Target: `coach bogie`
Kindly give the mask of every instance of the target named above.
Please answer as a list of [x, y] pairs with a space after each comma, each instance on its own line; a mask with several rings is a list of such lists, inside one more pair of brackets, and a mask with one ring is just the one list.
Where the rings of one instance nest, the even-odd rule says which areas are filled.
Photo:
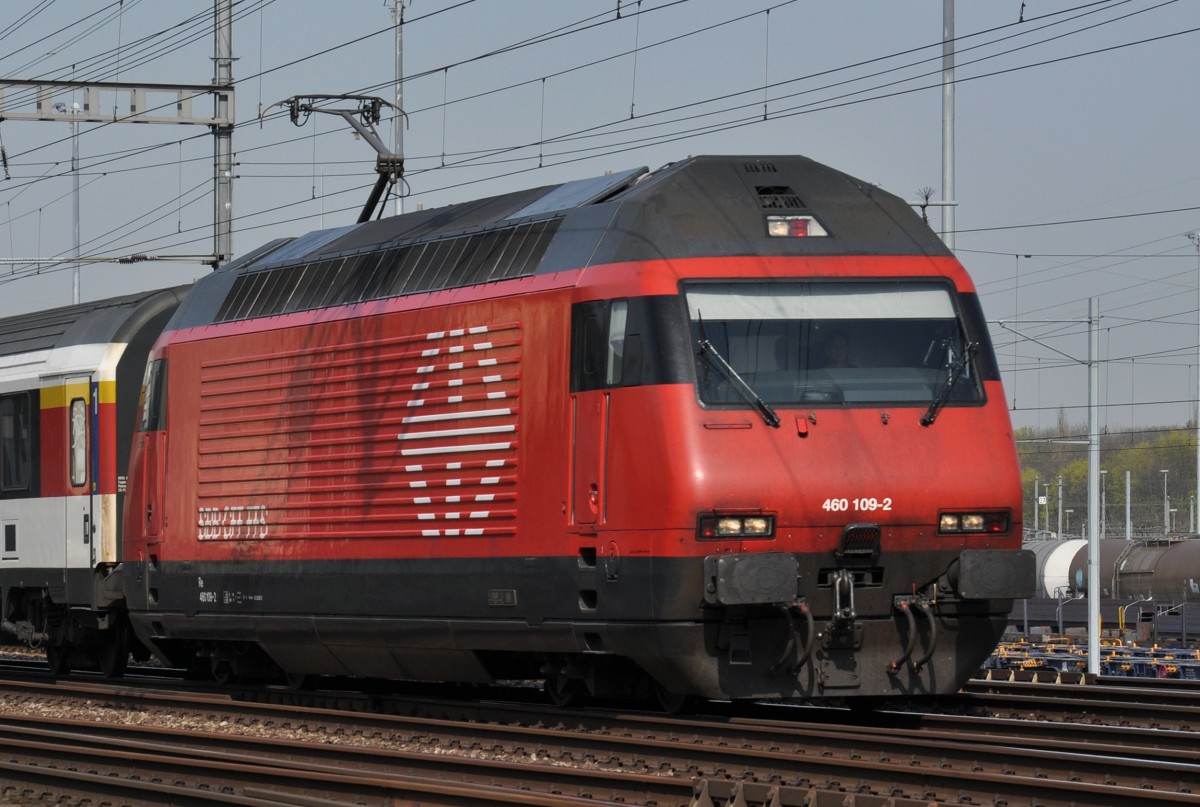
[[128, 625], [123, 608], [98, 608], [68, 605], [54, 600], [48, 589], [13, 589], [6, 594], [5, 617], [1, 626], [4, 631], [29, 647], [44, 649], [52, 672], [62, 675], [72, 669], [98, 669], [108, 677], [118, 677], [123, 674], [130, 652]]
[[28, 589], [10, 588], [5, 594], [3, 621], [0, 626], [6, 634], [31, 647], [43, 647], [63, 642], [65, 638], [67, 609], [63, 605], [55, 605], [46, 589]]

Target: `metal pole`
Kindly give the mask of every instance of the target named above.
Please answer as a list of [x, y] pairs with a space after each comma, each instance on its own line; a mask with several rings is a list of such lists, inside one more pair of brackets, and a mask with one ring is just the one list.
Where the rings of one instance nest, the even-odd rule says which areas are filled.
[[[954, 0], [943, 0], [943, 102], [942, 107], [943, 157], [942, 196], [944, 202], [956, 202], [954, 168], [954, 87], [955, 43]], [[952, 252], [955, 245], [954, 239], [955, 221], [954, 206], [950, 203], [942, 209], [942, 240]]]
[[1099, 674], [1100, 604], [1100, 544], [1099, 521], [1095, 516], [1099, 507], [1099, 480], [1100, 458], [1099, 427], [1099, 300], [1093, 296], [1089, 301], [1089, 337], [1088, 382], [1089, 400], [1088, 483], [1088, 672], [1093, 675]]
[[[233, 124], [213, 126], [214, 140], [214, 269], [232, 258], [233, 174], [232, 140]], [[234, 92], [232, 72], [232, 43], [233, 27], [232, 0], [215, 0], [215, 12], [214, 105], [214, 118], [233, 121], [234, 112]]]
[[1127, 470], [1125, 476], [1125, 540], [1132, 540], [1131, 500], [1131, 472]]
[[[1197, 370], [1197, 405], [1195, 427], [1197, 443], [1196, 464], [1196, 500], [1200, 503], [1200, 359], [1198, 359]], [[1189, 234], [1195, 246], [1197, 253], [1198, 301], [1200, 304], [1200, 230]], [[1200, 314], [1198, 314], [1198, 338], [1200, 338]], [[1194, 529], [1200, 531], [1200, 522], [1196, 523]], [[1198, 341], [1198, 350], [1200, 350], [1200, 341]]]
[[[395, 24], [395, 101], [396, 111], [394, 119], [394, 140], [393, 154], [403, 158], [403, 117], [401, 113], [403, 109], [403, 50], [404, 0], [395, 0], [393, 7], [393, 20]], [[403, 196], [398, 187], [395, 202], [395, 214], [400, 215], [403, 211]]]
[[1057, 507], [1057, 525], [1059, 538], [1063, 536], [1063, 478], [1059, 474], [1057, 489], [1058, 496]]
[[[71, 169], [73, 177], [73, 256], [77, 259], [81, 256], [80, 221], [80, 193], [79, 152], [77, 132], [78, 123], [74, 116], [78, 110], [78, 104], [73, 104], [71, 110], [72, 117], [70, 124], [72, 143], [72, 158]], [[79, 304], [81, 299], [80, 293], [80, 264], [76, 263], [73, 270], [73, 295], [72, 300], [74, 304]]]
[[1033, 524], [1033, 531], [1035, 536], [1039, 529], [1039, 504], [1040, 482], [1040, 478], [1036, 477], [1034, 478], [1032, 507], [1031, 511], [1034, 517]]
[[1161, 472], [1163, 476], [1163, 518], [1164, 534], [1169, 533], [1169, 501], [1167, 483], [1168, 469], [1162, 469]]
[[1100, 490], [1100, 536], [1102, 540], [1106, 537], [1106, 492], [1107, 470], [1100, 470], [1101, 481]]

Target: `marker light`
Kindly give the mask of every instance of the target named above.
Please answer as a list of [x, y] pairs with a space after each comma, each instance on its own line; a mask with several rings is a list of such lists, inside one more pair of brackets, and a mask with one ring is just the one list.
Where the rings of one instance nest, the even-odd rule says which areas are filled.
[[981, 533], [990, 534], [1005, 533], [1009, 530], [1010, 511], [992, 511], [990, 512], [956, 512], [942, 513], [939, 518], [939, 533], [945, 534], [968, 533]]
[[767, 227], [768, 235], [772, 237], [821, 237], [828, 236], [828, 232], [813, 216], [793, 215], [768, 215], [767, 220]]
[[774, 533], [775, 517], [758, 515], [752, 516], [705, 514], [699, 517], [697, 534], [700, 539], [714, 539], [743, 537], [762, 538], [772, 537]]

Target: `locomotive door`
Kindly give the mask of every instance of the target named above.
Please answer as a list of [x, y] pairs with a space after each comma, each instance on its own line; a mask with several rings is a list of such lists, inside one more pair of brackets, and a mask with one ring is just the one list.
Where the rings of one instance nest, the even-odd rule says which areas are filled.
[[65, 377], [63, 381], [64, 399], [66, 410], [66, 470], [67, 494], [64, 498], [65, 506], [65, 565], [67, 569], [90, 569], [93, 564], [97, 484], [97, 450], [98, 402], [91, 375]]
[[607, 479], [608, 433], [611, 399], [610, 389], [622, 385], [624, 345], [629, 306], [626, 300], [603, 300], [576, 304], [572, 313], [572, 398], [571, 525], [588, 532], [607, 521], [606, 483]]
[[157, 543], [161, 541], [163, 476], [163, 459], [166, 435], [165, 431], [160, 430], [141, 434], [144, 474], [144, 501], [145, 512], [144, 537], [148, 543]]
[[605, 465], [609, 401], [610, 395], [605, 391], [590, 391], [574, 395], [574, 410], [572, 488], [572, 524], [579, 526], [594, 526], [598, 521], [603, 522], [604, 498]]
[[163, 523], [163, 503], [166, 439], [166, 361], [158, 358], [149, 365], [143, 391], [142, 417], [138, 437], [142, 454], [143, 514], [143, 536], [148, 544], [160, 543]]

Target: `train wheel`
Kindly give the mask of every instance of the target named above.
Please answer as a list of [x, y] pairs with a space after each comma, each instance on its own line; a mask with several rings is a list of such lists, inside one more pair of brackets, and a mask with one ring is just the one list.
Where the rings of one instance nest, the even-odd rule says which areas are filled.
[[72, 650], [70, 643], [64, 642], [48, 645], [46, 649], [47, 659], [51, 674], [57, 676], [67, 675], [71, 669], [70, 659]]
[[544, 691], [556, 707], [565, 708], [577, 705], [581, 702], [583, 695], [583, 688], [581, 682], [561, 676], [552, 675], [546, 677], [544, 684]]
[[123, 622], [112, 630], [112, 640], [102, 645], [97, 652], [97, 661], [102, 674], [107, 678], [118, 678], [123, 676], [127, 668], [130, 653], [127, 628]]
[[670, 691], [656, 680], [653, 685], [655, 702], [662, 711], [671, 715], [680, 714], [690, 710], [693, 703], [693, 698]]
[[231, 685], [237, 682], [239, 677], [233, 663], [226, 659], [222, 659], [214, 658], [212, 662], [212, 677], [218, 684], [224, 686]]
[[306, 691], [315, 688], [315, 677], [302, 673], [286, 673], [285, 678], [288, 688], [293, 691]]
[[198, 656], [194, 656], [187, 660], [186, 666], [184, 669], [184, 676], [185, 680], [196, 681], [206, 681], [212, 678], [212, 665], [211, 660]]
[[887, 698], [876, 696], [869, 696], [867, 697], [853, 697], [845, 699], [845, 705], [853, 714], [864, 716], [872, 714], [884, 708], [887, 704]]

